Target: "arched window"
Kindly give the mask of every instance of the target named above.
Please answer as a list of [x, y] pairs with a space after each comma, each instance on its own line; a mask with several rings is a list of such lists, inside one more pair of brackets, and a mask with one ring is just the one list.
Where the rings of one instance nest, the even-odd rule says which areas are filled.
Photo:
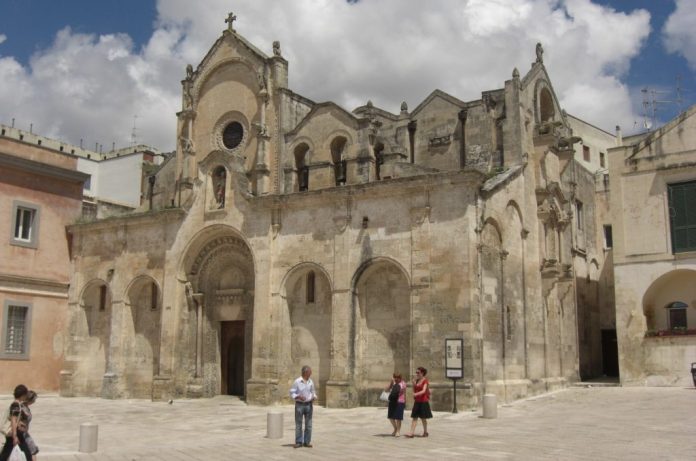
[[315, 301], [315, 275], [314, 271], [310, 271], [307, 275], [306, 282], [306, 300], [307, 304], [314, 303]]
[[297, 175], [297, 182], [299, 191], [304, 191], [308, 190], [309, 182], [309, 170], [306, 164], [306, 155], [309, 149], [308, 145], [303, 143], [297, 146], [294, 151], [295, 164]]
[[547, 88], [542, 88], [539, 95], [539, 100], [540, 122], [543, 123], [553, 120], [555, 113], [554, 105], [552, 96], [550, 92]]
[[332, 159], [334, 167], [335, 181], [336, 186], [346, 184], [346, 162], [343, 155], [347, 141], [345, 137], [339, 136], [332, 141], [330, 146]]
[[678, 301], [669, 304], [665, 307], [668, 309], [669, 330], [682, 329], [687, 329], [687, 312], [688, 304]]

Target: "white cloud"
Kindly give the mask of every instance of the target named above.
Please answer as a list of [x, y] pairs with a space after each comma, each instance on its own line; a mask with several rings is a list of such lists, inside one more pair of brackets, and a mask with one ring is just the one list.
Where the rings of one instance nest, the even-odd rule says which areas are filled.
[[684, 56], [692, 69], [696, 70], [696, 10], [694, 6], [693, 0], [676, 0], [676, 9], [670, 16], [666, 22], [662, 32], [665, 45], [668, 51], [672, 53], [677, 53]]
[[7, 39], [6, 35], [2, 34], [0, 34], [0, 44], [2, 44]]
[[[397, 113], [403, 99], [413, 108], [436, 87], [464, 100], [479, 98], [481, 91], [502, 87], [515, 66], [524, 74], [534, 59], [534, 44], [541, 40], [546, 51], [544, 58], [560, 101], [569, 112], [612, 131], [615, 124], [630, 127], [635, 119], [626, 85], [621, 80], [649, 32], [649, 15], [644, 10], [625, 14], [581, 0], [442, 0], [434, 3], [415, 0], [361, 1], [353, 5], [337, 0], [298, 0], [291, 2], [250, 0], [234, 2], [237, 31], [270, 55], [272, 40], [280, 40], [284, 57], [290, 61], [290, 89], [316, 101], [333, 100], [350, 110], [370, 99], [378, 106]], [[97, 140], [110, 148], [111, 140], [122, 146], [128, 143], [135, 113], [141, 141], [169, 150], [175, 145], [175, 113], [181, 105], [180, 86], [186, 63], [197, 65], [224, 29], [229, 0], [207, 0], [205, 9], [188, 0], [159, 0], [157, 22], [150, 41], [140, 50], [125, 35], [81, 35], [64, 28], [51, 47], [34, 55], [28, 68], [23, 68], [12, 58], [0, 58], [0, 81], [11, 81], [19, 90], [0, 90], [0, 116], [33, 121], [37, 131], [75, 141], [84, 138], [93, 144]]]

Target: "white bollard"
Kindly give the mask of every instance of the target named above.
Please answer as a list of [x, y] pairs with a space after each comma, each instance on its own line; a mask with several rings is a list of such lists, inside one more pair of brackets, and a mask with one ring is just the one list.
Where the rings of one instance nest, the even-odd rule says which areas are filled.
[[283, 413], [280, 411], [269, 411], [267, 414], [267, 438], [272, 439], [278, 439], [283, 437]]
[[98, 425], [94, 423], [84, 423], [80, 425], [79, 452], [88, 453], [97, 452], [98, 432]]
[[497, 418], [497, 398], [495, 394], [485, 394], [483, 397], [483, 418], [492, 419]]

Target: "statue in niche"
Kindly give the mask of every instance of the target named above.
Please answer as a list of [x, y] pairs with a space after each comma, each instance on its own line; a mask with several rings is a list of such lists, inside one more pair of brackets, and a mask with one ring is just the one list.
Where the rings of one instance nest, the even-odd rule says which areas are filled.
[[223, 209], [225, 205], [226, 183], [226, 172], [224, 168], [217, 168], [213, 176], [213, 186], [215, 202], [215, 206], [219, 209]]
[[194, 149], [193, 142], [189, 137], [185, 136], [180, 136], [179, 139], [180, 144], [182, 148], [183, 153], [186, 154], [190, 155], [194, 153]]
[[193, 101], [192, 91], [193, 81], [193, 68], [191, 64], [186, 65], [186, 78], [182, 83], [183, 87], [184, 101], [184, 110], [192, 109]]
[[192, 80], [193, 76], [193, 68], [191, 64], [187, 64], [186, 69], [186, 80]]
[[280, 41], [273, 41], [273, 55], [277, 57], [280, 57], [281, 55]]
[[543, 63], [543, 55], [544, 51], [541, 43], [539, 41], [536, 45], [536, 62], [539, 63]]

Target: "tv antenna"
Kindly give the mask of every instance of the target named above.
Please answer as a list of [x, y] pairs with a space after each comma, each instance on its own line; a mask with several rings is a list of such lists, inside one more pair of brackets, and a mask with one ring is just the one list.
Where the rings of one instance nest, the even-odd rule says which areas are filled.
[[137, 118], [138, 118], [137, 114], [133, 116], [133, 125], [131, 135], [131, 147], [133, 147], [137, 145]]

